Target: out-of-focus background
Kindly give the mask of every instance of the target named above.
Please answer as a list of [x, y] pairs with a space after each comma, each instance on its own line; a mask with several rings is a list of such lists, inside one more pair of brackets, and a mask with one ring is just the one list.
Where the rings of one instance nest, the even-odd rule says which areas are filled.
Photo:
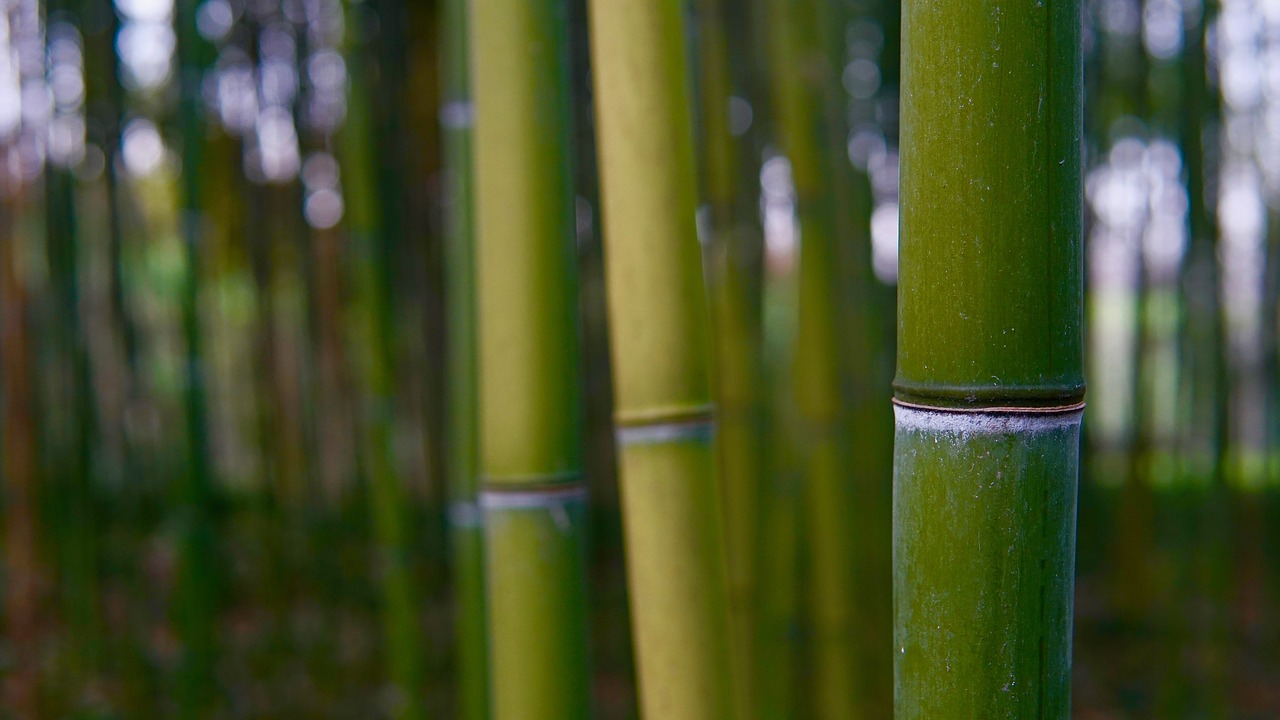
[[[449, 524], [467, 522], [467, 505], [449, 505], [448, 219], [462, 204], [447, 179], [445, 133], [471, 121], [466, 100], [445, 96], [450, 32], [441, 0], [176, 0], [0, 0], [0, 542], [3, 564], [0, 659], [5, 705], [17, 718], [308, 717], [456, 716], [459, 696]], [[1280, 2], [1272, 0], [1090, 0], [1085, 4], [1085, 201], [1089, 394], [1079, 524], [1073, 712], [1080, 717], [1280, 717], [1280, 383]], [[727, 130], [743, 159], [738, 191], [761, 252], [745, 254], [759, 281], [769, 437], [759, 504], [793, 552], [766, 577], [796, 656], [794, 717], [807, 717], [806, 561], [792, 441], [796, 260], [804, 241], [797, 222], [797, 192], [776, 119], [786, 101], [765, 0], [743, 0], [690, 11], [690, 47], [727, 37]], [[889, 403], [897, 231], [898, 4], [888, 0], [826, 3], [843, 40], [825, 67], [834, 73], [823, 148], [853, 180], [840, 208], [855, 255], [868, 249], [877, 282], [869, 393]], [[635, 717], [635, 696], [613, 455], [585, 4], [570, 0], [578, 206], [591, 501], [590, 610], [594, 708], [602, 718]], [[856, 475], [887, 524], [889, 431], [863, 427]], [[415, 683], [393, 671], [387, 638], [410, 638], [423, 657]], [[888, 525], [871, 523], [851, 541], [868, 554], [889, 557]], [[707, 53], [691, 52], [697, 99], [716, 98]], [[699, 147], [720, 136], [700, 104]], [[408, 616], [388, 609], [390, 594], [413, 599]], [[857, 590], [886, 601], [888, 584]]]

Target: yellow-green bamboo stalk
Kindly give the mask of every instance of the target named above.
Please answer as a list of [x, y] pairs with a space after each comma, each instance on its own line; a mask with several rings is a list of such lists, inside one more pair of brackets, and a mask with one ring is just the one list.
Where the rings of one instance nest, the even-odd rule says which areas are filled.
[[759, 535], [759, 503], [766, 462], [761, 327], [761, 261], [763, 239], [758, 220], [758, 183], [742, 183], [758, 167], [745, 170], [739, 140], [731, 132], [730, 106], [733, 95], [728, 29], [729, 12], [746, 13], [746, 2], [697, 1], [699, 65], [699, 121], [702, 179], [709, 263], [707, 281], [712, 307], [715, 353], [715, 391], [718, 413], [718, 469], [723, 506], [735, 692], [743, 717], [754, 717], [756, 677], [756, 552]]
[[585, 487], [583, 476], [581, 371], [572, 186], [570, 99], [566, 8], [564, 0], [472, 0], [470, 34], [475, 121], [474, 130], [479, 328], [480, 464], [488, 605], [490, 681], [493, 717], [499, 720], [570, 720], [589, 716], [585, 568]]
[[616, 418], [620, 451], [620, 473], [641, 709], [644, 717], [678, 720], [732, 718], [725, 570], [714, 462], [713, 409], [710, 392], [708, 310], [694, 216], [696, 195], [682, 2], [675, 0], [592, 0], [590, 10]]

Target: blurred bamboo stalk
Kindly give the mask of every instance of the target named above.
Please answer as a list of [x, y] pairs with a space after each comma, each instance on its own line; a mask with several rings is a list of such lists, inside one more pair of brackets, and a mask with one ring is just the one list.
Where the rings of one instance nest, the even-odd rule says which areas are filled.
[[175, 623], [183, 645], [179, 673], [178, 703], [180, 718], [211, 717], [218, 697], [214, 671], [218, 644], [215, 623], [218, 590], [215, 557], [216, 532], [211, 513], [215, 496], [207, 424], [207, 407], [201, 313], [201, 283], [206, 230], [203, 209], [204, 180], [200, 169], [206, 142], [206, 128], [201, 105], [201, 79], [206, 63], [207, 48], [196, 27], [196, 0], [177, 0], [175, 5], [176, 45], [179, 92], [179, 125], [182, 166], [179, 195], [181, 232], [184, 248], [184, 275], [181, 293], [181, 318], [184, 363], [183, 400], [186, 441], [185, 471], [178, 494], [179, 530], [179, 564], [174, 603]]
[[714, 408], [711, 402], [708, 311], [695, 225], [695, 177], [682, 4], [672, 0], [591, 0], [590, 14], [615, 400], [629, 578], [642, 715], [649, 718], [718, 719], [734, 716], [720, 505], [715, 476]]
[[859, 674], [853, 534], [848, 517], [860, 500], [854, 493], [851, 411], [850, 335], [865, 335], [860, 319], [862, 310], [845, 302], [850, 288], [841, 282], [852, 230], [839, 205], [849, 197], [843, 146], [841, 77], [843, 52], [836, 52], [832, 28], [843, 26], [836, 12], [819, 2], [793, 3], [776, 0], [769, 4], [770, 47], [775, 125], [783, 152], [790, 162], [800, 239], [796, 348], [793, 376], [796, 409], [801, 429], [797, 436], [797, 459], [801, 464], [804, 543], [808, 560], [806, 606], [812, 657], [810, 703], [816, 716], [835, 719], [856, 717], [863, 698]]
[[[352, 287], [355, 310], [367, 335], [357, 342], [363, 349], [358, 358], [365, 400], [361, 415], [360, 464], [367, 482], [367, 501], [374, 538], [375, 576], [380, 587], [385, 661], [396, 696], [391, 714], [400, 720], [415, 720], [426, 716], [423, 694], [424, 662], [419, 616], [420, 594], [413, 577], [407, 490], [396, 463], [393, 444], [395, 345], [393, 298], [393, 250], [403, 230], [400, 177], [388, 172], [379, 148], [393, 143], [401, 128], [389, 101], [399, 90], [391, 86], [398, 72], [370, 61], [377, 30], [397, 21], [362, 3], [347, 4], [352, 35], [346, 54], [353, 82], [344, 139], [346, 158], [349, 227], [352, 232]], [[385, 55], [394, 55], [394, 51], [380, 48]], [[379, 4], [384, 11], [392, 2]]]
[[470, 25], [467, 0], [444, 0], [439, 37], [443, 79], [440, 112], [445, 157], [446, 281], [447, 324], [446, 371], [449, 382], [446, 410], [448, 441], [448, 517], [453, 564], [454, 604], [457, 649], [459, 717], [465, 720], [486, 720], [490, 717], [487, 613], [484, 574], [483, 530], [478, 502], [478, 470], [476, 282], [472, 148], [474, 111], [471, 99], [469, 56]]
[[757, 559], [760, 503], [766, 469], [765, 398], [761, 318], [763, 237], [759, 221], [758, 163], [753, 163], [746, 137], [736, 137], [731, 111], [736, 101], [740, 107], [747, 102], [735, 94], [729, 36], [730, 20], [748, 13], [747, 3], [701, 0], [696, 4], [698, 35], [700, 162], [702, 191], [706, 204], [707, 285], [711, 298], [718, 433], [718, 462], [729, 585], [728, 598], [733, 650], [735, 695], [743, 718], [754, 717], [759, 674], [757, 663]]

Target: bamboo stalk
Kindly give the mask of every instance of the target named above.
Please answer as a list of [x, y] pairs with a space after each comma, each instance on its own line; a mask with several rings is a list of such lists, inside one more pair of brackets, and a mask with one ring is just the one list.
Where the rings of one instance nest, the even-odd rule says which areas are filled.
[[97, 674], [100, 639], [97, 604], [98, 576], [94, 537], [93, 488], [94, 397], [90, 380], [89, 352], [80, 311], [80, 281], [78, 274], [80, 235], [74, 195], [74, 181], [70, 169], [48, 162], [45, 169], [46, 254], [52, 289], [54, 315], [49, 326], [57, 359], [47, 371], [61, 376], [57, 385], [68, 394], [57, 399], [61, 407], [50, 413], [54, 418], [56, 458], [53, 463], [59, 521], [65, 523], [59, 536], [60, 572], [60, 593], [70, 637], [67, 644], [71, 655], [65, 669], [73, 684], [86, 681]]
[[583, 718], [589, 716], [585, 570], [586, 490], [582, 475], [582, 397], [572, 180], [569, 63], [566, 5], [562, 0], [473, 0], [469, 28], [476, 117], [475, 144], [480, 427], [479, 455], [488, 601], [490, 691], [494, 719]]
[[[815, 714], [828, 719], [856, 717], [862, 697], [855, 615], [858, 602], [850, 515], [862, 499], [854, 493], [852, 413], [862, 408], [850, 391], [850, 360], [865, 360], [850, 354], [856, 336], [860, 345], [866, 335], [862, 305], [846, 303], [851, 294], [841, 271], [852, 229], [837, 208], [849, 189], [843, 154], [830, 152], [833, 137], [842, 137], [840, 71], [830, 32], [839, 22], [822, 2], [791, 3], [775, 0], [769, 6], [775, 124], [782, 148], [791, 164], [801, 242], [798, 284], [797, 330], [793, 379], [797, 417], [802, 429], [797, 435], [797, 453], [803, 476], [804, 540], [809, 566], [806, 602], [812, 648], [811, 703]], [[873, 466], [863, 463], [859, 474], [868, 475]], [[857, 380], [866, 381], [868, 373], [860, 372]]]
[[1076, 490], [1082, 398], [1081, 105], [1080, 4], [1071, 1], [1041, 5], [1000, 2], [982, 6], [938, 0], [911, 0], [903, 10], [902, 193], [894, 508], [895, 718], [1065, 718], [1069, 715]]
[[718, 409], [718, 463], [729, 583], [728, 598], [733, 646], [735, 692], [743, 717], [754, 717], [756, 680], [757, 590], [756, 550], [759, 534], [759, 506], [766, 468], [761, 311], [763, 235], [759, 226], [758, 187], [758, 165], [741, 156], [745, 141], [732, 135], [730, 109], [735, 92], [731, 70], [729, 31], [730, 12], [747, 15], [746, 2], [727, 3], [723, 0], [699, 0], [696, 6], [699, 41], [699, 121], [703, 196], [705, 200], [709, 268], [706, 276], [711, 299], [715, 358], [715, 393]]
[[440, 123], [444, 137], [446, 181], [445, 197], [446, 207], [447, 375], [449, 382], [446, 410], [448, 439], [447, 478], [449, 501], [448, 517], [453, 558], [458, 678], [459, 717], [469, 720], [486, 720], [490, 717], [483, 533], [477, 501], [478, 438], [475, 258], [473, 210], [472, 112], [470, 84], [467, 0], [446, 0], [442, 8], [441, 34], [443, 79]]
[[206, 229], [202, 209], [204, 183], [200, 170], [206, 141], [200, 94], [207, 49], [196, 29], [196, 0], [178, 0], [175, 6], [182, 169], [180, 185], [181, 229], [185, 250], [185, 272], [181, 296], [181, 314], [185, 375], [182, 389], [186, 438], [186, 472], [178, 495], [180, 510], [180, 555], [175, 605], [176, 625], [183, 644], [178, 697], [180, 717], [209, 717], [216, 702], [215, 684], [211, 681], [218, 646], [214, 624], [217, 583], [214, 576], [215, 532], [210, 512], [214, 496], [208, 433], [200, 295]]
[[672, 0], [593, 0], [590, 7], [611, 340], [625, 530], [642, 714], [651, 718], [722, 718], [733, 717], [722, 537], [714, 464], [713, 421], [709, 376], [708, 312], [694, 219], [695, 183], [682, 4]]
[[[422, 681], [424, 663], [419, 624], [419, 590], [413, 580], [407, 491], [394, 459], [392, 446], [395, 354], [391, 259], [402, 228], [401, 178], [385, 166], [399, 164], [399, 158], [382, 158], [381, 146], [396, 146], [401, 127], [388, 96], [394, 97], [396, 89], [385, 87], [395, 79], [397, 69], [380, 66], [382, 72], [375, 75], [369, 63], [373, 27], [394, 25], [395, 19], [385, 14], [375, 19], [366, 5], [347, 5], [360, 41], [346, 53], [354, 82], [344, 141], [347, 156], [346, 171], [354, 179], [344, 184], [352, 234], [354, 304], [368, 335], [359, 344], [366, 348], [360, 360], [365, 397], [361, 415], [362, 434], [359, 460], [367, 480], [368, 504], [378, 565], [376, 577], [381, 593], [381, 616], [387, 671], [398, 697], [392, 716], [405, 720], [425, 717]], [[383, 10], [392, 10], [395, 3], [388, 2]]]

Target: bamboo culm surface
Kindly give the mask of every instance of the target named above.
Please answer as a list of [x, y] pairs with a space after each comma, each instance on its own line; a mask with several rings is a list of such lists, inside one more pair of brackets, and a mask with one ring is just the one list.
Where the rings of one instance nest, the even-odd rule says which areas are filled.
[[585, 565], [586, 489], [583, 477], [582, 384], [575, 243], [568, 29], [565, 0], [472, 0], [469, 29], [475, 120], [474, 138], [476, 212], [481, 508], [483, 519], [492, 716], [497, 720], [570, 720], [589, 716]]
[[895, 382], [894, 597], [895, 718], [1067, 718], [1070, 704], [1071, 631], [1080, 419], [1084, 391], [1082, 370], [1081, 115], [1082, 102], [1081, 7], [1075, 0], [1038, 4], [1004, 2], [976, 5], [946, 0], [910, 0], [904, 5], [898, 371]]
[[680, 720], [732, 718], [726, 578], [716, 478], [710, 381], [709, 314], [695, 221], [696, 192], [683, 5], [673, 0], [592, 0], [590, 10], [608, 300], [625, 537], [641, 710], [643, 717]]

